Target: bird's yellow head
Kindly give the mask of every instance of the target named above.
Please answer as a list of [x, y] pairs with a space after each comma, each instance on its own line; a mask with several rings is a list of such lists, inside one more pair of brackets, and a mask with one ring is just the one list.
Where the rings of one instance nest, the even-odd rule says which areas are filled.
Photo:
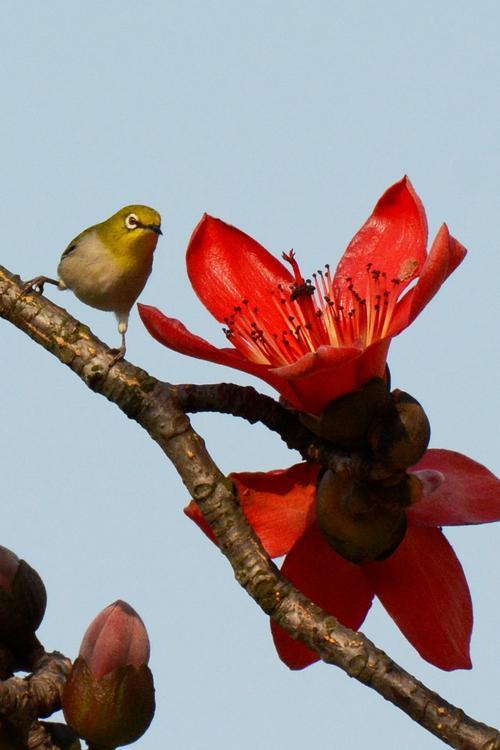
[[157, 243], [158, 237], [161, 233], [161, 218], [159, 213], [150, 207], [142, 205], [130, 205], [121, 209], [105, 221], [99, 224], [96, 228], [102, 241], [118, 256], [138, 260], [141, 255], [152, 255]]

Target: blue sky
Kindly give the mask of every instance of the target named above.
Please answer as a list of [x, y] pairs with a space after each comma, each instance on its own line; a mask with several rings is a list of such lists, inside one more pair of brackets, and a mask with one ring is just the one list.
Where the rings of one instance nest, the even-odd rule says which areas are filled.
[[[432, 421], [432, 446], [459, 450], [498, 471], [498, 290], [500, 80], [497, 33], [500, 15], [497, 2], [312, 2], [154, 1], [17, 3], [4, 1], [0, 51], [3, 113], [0, 122], [3, 196], [0, 262], [24, 278], [55, 273], [60, 252], [77, 233], [129, 203], [147, 203], [162, 212], [164, 228], [152, 276], [140, 300], [158, 306], [216, 344], [225, 341], [219, 327], [201, 307], [186, 278], [184, 255], [189, 235], [205, 210], [247, 231], [275, 253], [294, 248], [304, 270], [335, 262], [382, 192], [406, 172], [425, 203], [432, 237], [443, 220], [470, 251], [466, 260], [412, 327], [393, 342], [389, 359], [394, 384], [420, 399]], [[35, 566], [46, 582], [50, 602], [40, 635], [46, 647], [75, 656], [86, 625], [106, 604], [123, 597], [140, 612], [150, 631], [158, 707], [152, 728], [137, 745], [147, 750], [159, 747], [297, 749], [311, 743], [354, 747], [431, 749], [443, 746], [376, 695], [331, 667], [320, 665], [291, 674], [275, 656], [266, 619], [235, 582], [227, 562], [180, 512], [190, 498], [157, 447], [113, 406], [89, 391], [64, 367], [11, 326], [0, 324], [1, 359], [0, 448], [4, 514], [0, 541]], [[474, 599], [473, 671], [445, 674], [422, 661], [376, 604], [362, 630], [417, 677], [483, 722], [495, 723], [498, 704], [496, 653], [498, 638], [498, 528], [494, 525], [447, 531], [464, 566]], [[227, 417], [203, 414], [192, 419], [223, 471], [279, 468], [298, 460], [272, 434]], [[232, 381], [267, 388], [246, 376], [171, 353], [150, 338], [133, 311], [128, 336], [128, 359], [171, 383]], [[113, 346], [119, 341], [113, 316], [82, 306], [71, 293], [46, 292]]]

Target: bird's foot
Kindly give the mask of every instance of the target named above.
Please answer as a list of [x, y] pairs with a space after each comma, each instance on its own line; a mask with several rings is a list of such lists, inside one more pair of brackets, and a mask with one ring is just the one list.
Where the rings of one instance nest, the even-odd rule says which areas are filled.
[[44, 276], [39, 276], [25, 283], [20, 292], [20, 296], [23, 296], [33, 291], [38, 293], [43, 294], [45, 284], [48, 283], [59, 286], [60, 281]]
[[123, 359], [127, 348], [123, 345], [118, 348], [114, 348], [110, 349], [110, 352], [113, 356], [110, 364], [109, 369]]

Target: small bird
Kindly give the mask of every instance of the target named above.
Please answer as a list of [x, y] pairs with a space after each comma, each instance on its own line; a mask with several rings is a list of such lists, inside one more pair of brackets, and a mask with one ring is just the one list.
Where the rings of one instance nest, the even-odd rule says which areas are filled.
[[72, 240], [62, 254], [57, 271], [59, 279], [40, 276], [27, 283], [22, 293], [35, 289], [43, 294], [44, 283], [52, 283], [62, 290], [71, 289], [81, 301], [97, 309], [114, 312], [118, 322], [118, 330], [122, 338], [121, 348], [117, 349], [113, 364], [124, 357], [126, 349], [125, 337], [130, 310], [143, 289], [152, 270], [153, 256], [161, 230], [161, 218], [158, 212], [144, 205], [130, 205], [121, 209], [106, 220], [85, 230]]

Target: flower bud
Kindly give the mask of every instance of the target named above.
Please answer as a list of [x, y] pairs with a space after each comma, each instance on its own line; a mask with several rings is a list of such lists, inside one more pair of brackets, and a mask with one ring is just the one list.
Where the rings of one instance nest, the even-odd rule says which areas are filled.
[[330, 403], [320, 417], [304, 414], [300, 415], [301, 420], [306, 427], [319, 436], [327, 440], [337, 447], [349, 450], [361, 447], [366, 443], [369, 427], [384, 414], [390, 404], [390, 394], [384, 380], [380, 378], [374, 378], [364, 385], [360, 390], [346, 394]]
[[74, 663], [63, 692], [63, 710], [67, 722], [77, 734], [96, 747], [113, 748], [133, 742], [145, 732], [153, 717], [155, 708], [153, 678], [148, 666], [150, 646], [146, 629], [139, 615], [126, 602], [118, 601], [102, 611], [87, 629], [81, 645], [79, 658]]
[[129, 665], [137, 667], [148, 663], [150, 654], [150, 647], [148, 635], [145, 626], [137, 612], [128, 604], [120, 600], [105, 608], [94, 620], [87, 630], [81, 644], [79, 656], [85, 659], [94, 677], [99, 680], [108, 673], [119, 667]]
[[381, 560], [389, 556], [399, 545], [403, 539], [406, 531], [406, 514], [401, 506], [408, 503], [406, 481], [401, 482], [401, 487], [379, 487], [373, 484], [361, 484], [348, 477], [339, 475], [327, 470], [320, 481], [316, 499], [317, 520], [320, 528], [329, 545], [347, 560], [357, 563], [368, 560]]
[[34, 653], [40, 646], [34, 634], [42, 621], [46, 605], [46, 592], [45, 587], [38, 573], [23, 560], [19, 559], [13, 552], [4, 547], [0, 546], [0, 642], [8, 647], [14, 655], [15, 669], [31, 669], [31, 659]]
[[391, 395], [394, 407], [371, 429], [369, 439], [375, 458], [375, 462], [380, 462], [391, 471], [403, 470], [417, 463], [426, 451], [430, 437], [430, 424], [422, 407], [411, 395], [399, 390], [394, 390]]
[[20, 561], [16, 554], [10, 550], [0, 545], [0, 588], [5, 590], [11, 592], [13, 580], [18, 569]]

